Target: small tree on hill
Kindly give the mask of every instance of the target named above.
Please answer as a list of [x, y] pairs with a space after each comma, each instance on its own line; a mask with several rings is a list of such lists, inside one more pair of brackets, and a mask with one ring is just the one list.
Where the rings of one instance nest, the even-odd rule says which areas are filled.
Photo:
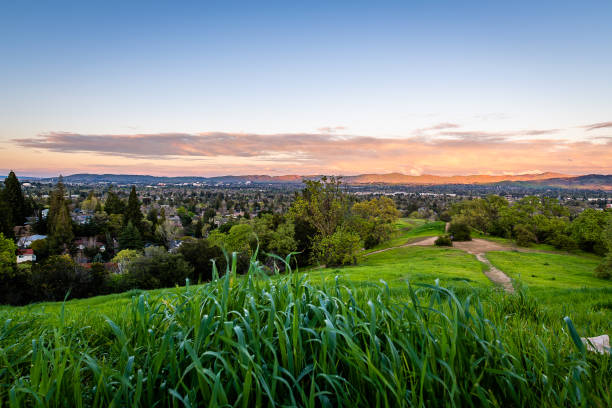
[[449, 226], [448, 233], [451, 237], [453, 241], [471, 241], [471, 232], [470, 227], [468, 223], [462, 220], [457, 220], [452, 222], [451, 222]]

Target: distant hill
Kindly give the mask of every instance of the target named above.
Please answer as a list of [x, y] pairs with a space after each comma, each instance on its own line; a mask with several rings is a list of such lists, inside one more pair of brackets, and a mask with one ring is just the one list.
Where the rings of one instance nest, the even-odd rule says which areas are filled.
[[529, 183], [561, 188], [581, 189], [598, 190], [603, 190], [612, 191], [612, 175], [606, 175], [590, 174], [586, 175], [573, 177], [559, 177], [547, 179], [530, 181]]
[[[366, 174], [341, 177], [344, 182], [351, 185], [370, 185], [374, 184], [387, 185], [461, 185], [507, 183], [520, 185], [527, 187], [531, 185], [540, 187], [547, 186], [559, 188], [606, 190], [612, 191], [612, 175], [601, 175], [595, 174], [576, 176], [547, 172], [536, 174], [502, 175], [465, 175], [445, 176], [427, 175], [413, 176], [400, 173], [376, 174]], [[161, 183], [170, 184], [199, 183], [211, 185], [218, 184], [300, 184], [303, 179], [319, 179], [321, 175], [309, 175], [305, 176], [295, 175], [272, 176], [266, 175], [252, 175], [205, 177], [190, 176], [172, 177], [163, 177], [144, 175], [101, 174], [75, 174], [63, 177], [66, 183], [79, 183], [88, 184], [103, 183], [155, 185]], [[55, 182], [58, 178], [36, 178], [37, 181], [48, 182]]]

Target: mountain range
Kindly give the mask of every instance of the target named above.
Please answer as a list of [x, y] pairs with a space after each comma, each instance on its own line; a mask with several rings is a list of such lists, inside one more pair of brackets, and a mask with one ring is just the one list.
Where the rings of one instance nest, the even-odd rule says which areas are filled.
[[[612, 174], [606, 175], [592, 174], [579, 176], [548, 172], [543, 173], [510, 175], [462, 175], [450, 176], [422, 175], [416, 176], [399, 173], [375, 174], [365, 174], [341, 177], [343, 182], [352, 185], [448, 185], [458, 184], [460, 185], [479, 184], [514, 183], [526, 186], [548, 186], [560, 188], [606, 190], [612, 191]], [[211, 184], [299, 184], [305, 179], [320, 179], [321, 175], [310, 175], [306, 176], [296, 175], [271, 176], [267, 175], [252, 175], [204, 177], [191, 176], [171, 177], [163, 177], [143, 175], [101, 174], [74, 174], [64, 177], [64, 181], [68, 183], [80, 183], [157, 184], [161, 183], [170, 184], [196, 183]], [[21, 178], [46, 182], [53, 182], [58, 178]]]

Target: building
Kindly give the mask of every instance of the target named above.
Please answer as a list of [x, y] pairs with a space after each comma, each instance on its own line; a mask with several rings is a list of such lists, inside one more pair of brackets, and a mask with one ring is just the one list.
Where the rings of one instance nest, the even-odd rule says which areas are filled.
[[16, 263], [28, 262], [33, 262], [36, 260], [36, 256], [34, 253], [33, 249], [19, 249], [18, 251]]
[[31, 246], [32, 242], [43, 239], [45, 239], [48, 237], [45, 235], [29, 235], [31, 236], [27, 236], [21, 237], [18, 241], [18, 247], [21, 248], [28, 248]]

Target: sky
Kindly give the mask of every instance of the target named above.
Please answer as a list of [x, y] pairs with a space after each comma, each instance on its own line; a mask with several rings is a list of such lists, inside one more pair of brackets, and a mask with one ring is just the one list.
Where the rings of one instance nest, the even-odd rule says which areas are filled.
[[278, 2], [212, 2], [16, 1], [0, 0], [0, 174], [14, 169], [18, 175], [43, 176], [79, 173], [104, 173], [207, 176], [233, 174], [351, 174], [400, 172], [413, 175], [510, 174], [552, 171], [567, 174], [612, 174], [612, 1], [524, 1]]

